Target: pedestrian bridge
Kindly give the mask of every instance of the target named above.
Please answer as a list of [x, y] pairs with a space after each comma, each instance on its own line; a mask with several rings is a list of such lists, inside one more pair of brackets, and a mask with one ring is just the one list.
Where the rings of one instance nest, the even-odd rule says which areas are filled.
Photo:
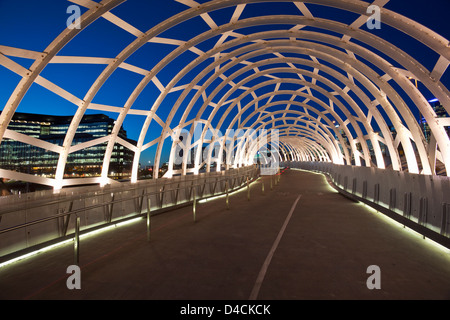
[[[416, 231], [410, 222], [393, 220], [380, 208], [375, 209], [353, 198], [326, 175], [293, 167], [283, 168], [278, 176], [252, 176], [248, 186], [245, 178], [241, 189], [220, 197], [210, 197], [162, 212], [153, 207], [150, 221], [146, 213], [128, 220], [119, 220], [114, 213], [113, 222], [105, 228], [88, 233], [84, 223], [99, 217], [94, 208], [77, 213], [83, 223], [80, 238], [60, 243], [48, 251], [0, 267], [1, 285], [0, 297], [4, 299], [122, 299], [181, 300], [224, 300], [371, 299], [449, 299], [450, 290], [450, 251]], [[78, 265], [81, 273], [79, 289], [73, 288], [68, 267]], [[371, 279], [372, 268], [378, 268], [379, 281]], [[172, 304], [167, 312], [178, 312]], [[114, 203], [113, 212], [121, 205]], [[74, 237], [70, 226], [70, 238]]]
[[[0, 198], [0, 271], [10, 280], [1, 283], [10, 289], [14, 280], [30, 284], [5, 297], [124, 298], [188, 298], [188, 288], [200, 284], [190, 297], [273, 298], [356, 298], [449, 297], [447, 257], [425, 247], [431, 241], [448, 250], [450, 233], [450, 99], [447, 68], [450, 60], [448, 30], [438, 30], [408, 18], [408, 8], [399, 8], [392, 1], [328, 0], [286, 1], [246, 0], [175, 0], [163, 5], [135, 0], [74, 0], [22, 8], [44, 24], [31, 24], [26, 30], [14, 19], [15, 5], [6, 5], [10, 34], [0, 46], [0, 75], [5, 86], [0, 117], [0, 177], [5, 191], [14, 180], [46, 187], [45, 191], [11, 194]], [[89, 266], [96, 270], [118, 260], [109, 273], [140, 266], [133, 278], [110, 291], [111, 278], [86, 283], [93, 291], [63, 292], [59, 278], [50, 284], [37, 278], [21, 278], [28, 262], [22, 257], [55, 245], [55, 250], [28, 261]], [[369, 290], [365, 284], [367, 266], [377, 265], [394, 277], [387, 291]], [[143, 270], [155, 270], [148, 283], [160, 287], [160, 291], [143, 288], [136, 280]], [[329, 277], [360, 273], [347, 290]], [[197, 267], [186, 273], [194, 277], [162, 281], [194, 261]], [[311, 270], [341, 260], [341, 264], [314, 279]], [[383, 226], [374, 217], [387, 216], [402, 227]], [[321, 293], [305, 280], [310, 277], [324, 286]], [[100, 117], [113, 119], [100, 135]], [[55, 116], [71, 116], [67, 124], [52, 122]], [[424, 291], [411, 289], [410, 278], [417, 279]], [[396, 273], [400, 265], [410, 271], [407, 278]], [[413, 230], [421, 239], [405, 237], [404, 230]], [[425, 263], [432, 261], [429, 272], [419, 272]], [[375, 260], [361, 258], [364, 251]], [[38, 112], [40, 120], [29, 120]], [[151, 180], [146, 167], [151, 164]], [[55, 271], [51, 265], [43, 273]], [[98, 235], [82, 239], [95, 231]]]

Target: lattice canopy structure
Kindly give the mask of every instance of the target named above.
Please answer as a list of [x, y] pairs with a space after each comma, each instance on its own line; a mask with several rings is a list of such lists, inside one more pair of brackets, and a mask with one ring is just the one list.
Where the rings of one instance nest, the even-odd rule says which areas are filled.
[[[144, 154], [150, 154], [153, 167], [157, 169], [167, 161], [166, 177], [252, 164], [265, 161], [266, 150], [260, 149], [261, 141], [282, 160], [329, 161], [339, 164], [406, 170], [413, 173], [450, 175], [450, 143], [448, 133], [450, 106], [450, 94], [443, 81], [450, 59], [449, 41], [437, 32], [386, 8], [388, 0], [369, 2], [357, 0], [308, 0], [304, 1], [226, 0], [197, 1], [191, 0], [158, 1], [118, 0], [72, 0], [65, 5], [80, 9], [80, 18], [61, 28], [61, 33], [42, 50], [0, 45], [0, 65], [18, 78], [0, 116], [0, 142], [10, 139], [55, 153], [58, 159], [53, 176], [46, 177], [0, 168], [0, 177], [40, 183], [60, 189], [64, 186], [91, 183], [111, 183], [110, 162], [115, 146], [120, 145], [134, 153], [130, 180], [139, 180], [139, 166]], [[61, 145], [55, 144], [10, 129], [9, 125], [21, 104], [36, 86], [72, 104], [73, 117]], [[99, 177], [72, 179], [65, 174], [69, 154], [101, 144], [106, 145]], [[74, 139], [84, 115], [94, 113], [108, 113], [115, 121], [109, 135], [74, 145]], [[51, 80], [51, 74], [64, 72], [66, 66], [96, 69], [97, 75], [79, 87]], [[101, 43], [106, 37], [117, 45], [107, 56], [89, 55], [91, 44], [82, 43], [90, 32]], [[126, 123], [137, 131], [135, 144], [118, 136]], [[119, 99], [103, 98], [109, 85], [113, 91], [130, 90]], [[423, 63], [416, 58], [415, 51], [425, 50], [432, 63]], [[401, 35], [410, 46], [403, 48], [389, 36]], [[430, 97], [438, 101], [447, 114], [437, 114]], [[18, 58], [31, 61], [29, 68], [18, 62]], [[152, 18], [148, 18], [148, 2], [154, 10]]]

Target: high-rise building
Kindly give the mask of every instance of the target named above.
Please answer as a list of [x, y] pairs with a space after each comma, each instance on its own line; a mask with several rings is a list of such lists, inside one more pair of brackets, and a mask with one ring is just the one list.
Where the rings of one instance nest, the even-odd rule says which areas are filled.
[[[50, 177], [54, 176], [59, 157], [57, 153], [11, 139], [5, 138], [0, 145], [0, 168], [31, 174], [36, 174]], [[62, 146], [73, 116], [57, 116], [22, 113], [15, 113], [9, 125], [8, 129], [57, 145]], [[70, 153], [68, 157], [65, 172], [66, 177], [72, 177], [95, 176], [100, 175], [107, 142], [75, 152]], [[109, 135], [114, 127], [114, 120], [103, 114], [84, 115], [78, 127], [72, 143], [74, 145]], [[130, 149], [116, 143], [112, 153], [108, 175], [112, 178], [126, 178], [130, 176], [134, 154]], [[128, 139], [126, 132], [122, 127], [118, 136], [136, 146], [136, 141]]]
[[[442, 104], [436, 99], [434, 99], [429, 101], [435, 113], [438, 118], [444, 118], [449, 117], [449, 115]], [[431, 132], [430, 128], [424, 117], [421, 117], [420, 122], [424, 136], [428, 143], [429, 141], [430, 143]], [[450, 138], [450, 127], [446, 127], [445, 129]]]

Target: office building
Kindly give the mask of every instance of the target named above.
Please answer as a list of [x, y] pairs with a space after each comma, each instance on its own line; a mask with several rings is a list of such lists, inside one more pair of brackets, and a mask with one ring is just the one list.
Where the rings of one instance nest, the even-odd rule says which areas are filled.
[[[10, 139], [5, 138], [0, 145], [0, 168], [26, 173], [50, 177], [54, 176], [59, 157], [57, 153]], [[72, 118], [71, 116], [57, 116], [23, 113], [15, 113], [9, 125], [8, 129], [57, 145], [62, 146]], [[96, 176], [100, 175], [107, 142], [69, 154], [65, 171], [65, 177], [77, 177]], [[72, 145], [90, 141], [111, 134], [115, 120], [103, 114], [84, 115], [79, 125], [73, 140]], [[134, 153], [116, 142], [111, 158], [109, 170], [109, 177], [119, 179], [130, 177]], [[136, 141], [128, 139], [126, 132], [122, 127], [118, 136], [136, 146]]]

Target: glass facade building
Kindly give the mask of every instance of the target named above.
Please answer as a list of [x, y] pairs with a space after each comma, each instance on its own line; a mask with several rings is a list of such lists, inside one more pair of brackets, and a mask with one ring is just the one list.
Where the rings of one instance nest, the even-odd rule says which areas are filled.
[[[5, 138], [0, 145], [0, 168], [26, 173], [54, 177], [59, 156], [57, 153], [11, 139]], [[8, 129], [57, 145], [62, 146], [73, 116], [56, 116], [22, 113], [15, 113], [13, 118], [9, 125]], [[65, 177], [77, 177], [96, 176], [100, 175], [107, 144], [106, 142], [76, 152], [70, 153], [68, 157], [65, 172]], [[114, 119], [102, 114], [85, 115], [79, 125], [72, 144], [74, 145], [110, 135], [114, 126]], [[109, 177], [119, 179], [125, 179], [130, 177], [134, 152], [117, 143], [113, 150], [109, 170]], [[122, 127], [118, 136], [136, 146], [136, 141], [127, 138], [127, 133]]]
[[[449, 116], [444, 107], [438, 100], [432, 100], [428, 102], [430, 102], [435, 113], [438, 118], [448, 118]], [[425, 138], [427, 142], [430, 142], [431, 135], [431, 131], [429, 126], [424, 117], [421, 117], [420, 122], [424, 135]], [[450, 127], [446, 127], [445, 129], [449, 137], [450, 137]]]

